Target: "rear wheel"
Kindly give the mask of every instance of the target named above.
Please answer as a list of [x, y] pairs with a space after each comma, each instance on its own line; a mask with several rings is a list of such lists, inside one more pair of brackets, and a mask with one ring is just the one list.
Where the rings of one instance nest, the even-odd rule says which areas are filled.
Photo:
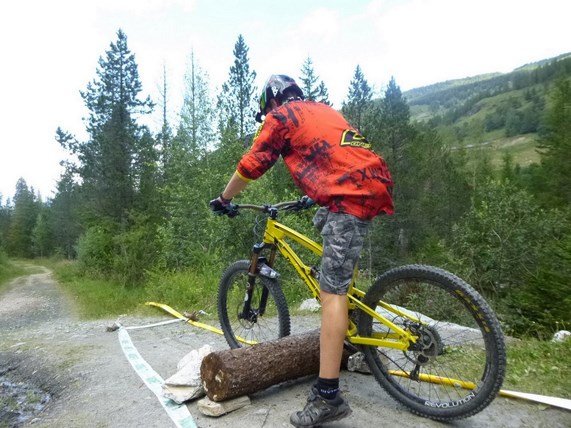
[[[482, 410], [494, 399], [502, 384], [506, 365], [505, 346], [500, 326], [490, 307], [472, 287], [451, 273], [430, 266], [410, 265], [390, 270], [381, 276], [366, 294], [363, 302], [402, 328], [414, 334], [419, 339], [405, 351], [364, 345], [363, 350], [368, 364], [376, 379], [387, 392], [397, 400], [419, 415], [442, 421], [449, 421], [470, 416]], [[389, 330], [369, 315], [359, 312], [359, 335], [366, 336], [376, 333], [381, 337], [389, 335]], [[379, 307], [380, 300], [399, 310], [400, 315]]]
[[256, 276], [249, 309], [245, 310], [245, 297], [247, 292], [250, 261], [242, 260], [234, 263], [227, 268], [223, 275], [219, 285], [218, 298], [218, 315], [224, 335], [231, 348], [237, 348], [247, 345], [277, 339], [290, 334], [290, 318], [286, 300], [277, 280], [268, 278], [261, 275]]

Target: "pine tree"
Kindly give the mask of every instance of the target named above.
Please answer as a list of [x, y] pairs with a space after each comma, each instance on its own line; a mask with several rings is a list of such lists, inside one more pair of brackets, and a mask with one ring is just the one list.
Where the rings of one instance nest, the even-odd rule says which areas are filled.
[[35, 224], [32, 230], [32, 247], [34, 255], [41, 257], [45, 257], [50, 255], [52, 246], [52, 232], [50, 228], [48, 217], [49, 210], [43, 209], [37, 216]]
[[183, 104], [180, 115], [181, 119], [180, 123], [187, 137], [186, 148], [194, 157], [199, 158], [206, 157], [209, 149], [213, 144], [214, 138], [212, 128], [214, 116], [214, 112], [209, 90], [208, 74], [202, 69], [195, 59], [194, 52], [191, 52], [190, 64], [185, 77], [185, 88]]
[[[366, 135], [377, 153], [381, 154], [386, 160], [394, 182], [393, 197], [396, 209], [395, 215], [387, 218], [379, 227], [374, 228], [373, 248], [385, 246], [388, 258], [393, 262], [403, 262], [410, 247], [409, 219], [410, 213], [407, 204], [412, 196], [410, 193], [419, 190], [407, 185], [402, 180], [403, 175], [410, 171], [407, 162], [411, 161], [405, 157], [405, 147], [410, 144], [414, 133], [409, 121], [410, 115], [408, 106], [395, 80], [392, 77], [378, 108], [372, 111], [368, 121], [370, 128], [366, 129]], [[410, 166], [414, 171], [415, 165]], [[387, 267], [386, 263], [380, 267]]]
[[120, 29], [117, 34], [117, 42], [111, 44], [105, 58], [100, 58], [96, 79], [88, 84], [86, 91], [81, 93], [90, 114], [88, 120], [89, 141], [69, 146], [78, 156], [80, 164], [77, 170], [82, 180], [83, 193], [86, 197], [85, 202], [89, 204], [94, 219], [107, 218], [124, 228], [128, 217], [128, 212], [134, 205], [137, 190], [140, 184], [142, 162], [141, 154], [151, 149], [152, 143], [141, 137], [148, 131], [137, 123], [134, 116], [149, 113], [153, 106], [149, 98], [140, 100], [139, 96], [142, 89], [134, 56], [128, 48], [126, 36]]
[[230, 68], [228, 80], [222, 86], [221, 93], [218, 95], [217, 106], [220, 115], [219, 120], [219, 129], [222, 140], [231, 144], [232, 140], [238, 140], [244, 145], [248, 145], [247, 136], [253, 132], [255, 124], [254, 115], [257, 110], [255, 96], [256, 88], [253, 83], [256, 77], [256, 72], [250, 69], [248, 54], [249, 49], [246, 44], [242, 35], [240, 34], [233, 50], [234, 58], [234, 63]]
[[316, 101], [320, 102], [327, 105], [332, 106], [332, 104], [330, 100], [329, 99], [329, 94], [324, 82], [322, 80], [319, 85], [317, 99], [316, 97]]
[[412, 134], [412, 128], [410, 124], [410, 111], [401, 91], [394, 78], [391, 78], [380, 105], [380, 110], [378, 115], [380, 135], [380, 140], [385, 147], [383, 152], [390, 164], [393, 175], [400, 173], [401, 168], [404, 161], [403, 156], [403, 151]]
[[543, 132], [539, 142], [539, 146], [541, 158], [541, 169], [546, 181], [541, 187], [542, 199], [549, 199], [548, 204], [553, 204], [561, 206], [569, 206], [571, 202], [571, 165], [569, 158], [571, 151], [571, 86], [568, 79], [561, 79], [556, 82], [555, 87], [551, 95], [551, 106], [547, 113]]
[[10, 199], [7, 200], [5, 205], [3, 205], [2, 196], [0, 193], [0, 253], [7, 248], [7, 239], [9, 231], [12, 214], [12, 208], [10, 203]]
[[[134, 57], [127, 45], [127, 36], [120, 28], [117, 33], [117, 43], [111, 43], [105, 58], [100, 57], [96, 73], [98, 77], [88, 84], [86, 91], [81, 91], [82, 98], [90, 112], [88, 129], [93, 137], [100, 131], [102, 126], [112, 118], [112, 114], [118, 109], [123, 109], [125, 115], [132, 115], [140, 113], [149, 113], [154, 105], [148, 96], [145, 100], [138, 99], [143, 87], [139, 78], [138, 67]], [[122, 120], [129, 120], [126, 116]]]
[[8, 251], [11, 255], [19, 257], [30, 257], [33, 255], [32, 248], [32, 232], [35, 225], [39, 209], [39, 204], [33, 189], [28, 187], [24, 179], [20, 178], [16, 185], [16, 191], [13, 200], [14, 207], [8, 235]]
[[313, 63], [309, 55], [304, 62], [301, 69], [301, 74], [300, 79], [301, 83], [301, 88], [304, 94], [306, 100], [312, 101], [316, 101], [318, 96], [319, 96], [318, 77], [315, 73], [313, 66]]
[[351, 80], [348, 92], [347, 99], [343, 104], [342, 111], [349, 122], [359, 130], [363, 132], [365, 110], [370, 102], [373, 94], [372, 89], [365, 78], [359, 65], [357, 65], [355, 71], [353, 79]]
[[321, 102], [328, 105], [332, 105], [329, 99], [328, 91], [322, 79], [318, 85], [319, 78], [314, 71], [312, 59], [308, 56], [302, 65], [301, 71], [301, 75], [299, 79], [301, 83], [301, 88], [304, 94], [306, 100]]
[[161, 159], [163, 171], [167, 168], [170, 147], [173, 138], [172, 131], [168, 118], [167, 110], [168, 100], [167, 94], [168, 90], [166, 66], [163, 66], [163, 83], [161, 92], [162, 104], [162, 121], [163, 121], [160, 133], [156, 136], [157, 143], [160, 145]]
[[73, 171], [68, 168], [62, 175], [57, 184], [57, 191], [55, 196], [50, 205], [50, 227], [52, 231], [53, 246], [56, 252], [69, 259], [76, 257], [76, 251], [75, 247], [81, 231], [79, 211], [80, 207], [79, 186], [74, 182], [73, 175]]

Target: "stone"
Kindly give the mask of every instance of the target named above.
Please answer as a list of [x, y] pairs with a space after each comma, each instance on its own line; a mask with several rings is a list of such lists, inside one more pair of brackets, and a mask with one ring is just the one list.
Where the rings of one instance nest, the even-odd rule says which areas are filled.
[[197, 404], [199, 411], [206, 416], [217, 417], [221, 416], [244, 407], [250, 404], [250, 400], [248, 396], [243, 396], [232, 399], [225, 401], [219, 402], [215, 402], [206, 397], [198, 401]]
[[302, 311], [318, 312], [320, 310], [321, 306], [317, 300], [313, 298], [314, 299], [307, 299], [302, 302], [299, 309]]
[[166, 380], [163, 386], [163, 396], [174, 401], [178, 404], [204, 396], [205, 394], [200, 374], [200, 369], [203, 359], [213, 351], [210, 345], [203, 345], [200, 349], [191, 351], [181, 359], [177, 365], [177, 372]]
[[571, 338], [571, 332], [566, 330], [560, 330], [555, 333], [552, 339], [553, 342], [563, 342], [569, 339], [570, 336]]

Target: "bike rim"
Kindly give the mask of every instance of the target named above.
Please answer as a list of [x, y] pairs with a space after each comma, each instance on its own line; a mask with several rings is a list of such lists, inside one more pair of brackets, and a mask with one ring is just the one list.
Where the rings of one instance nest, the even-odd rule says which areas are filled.
[[[230, 285], [227, 290], [225, 307], [232, 333], [242, 347], [245, 343], [249, 344], [263, 342], [280, 338], [280, 325], [277, 307], [272, 292], [266, 288], [267, 299], [265, 301], [265, 306], [262, 302], [262, 298], [264, 287], [261, 280], [257, 280], [253, 291], [249, 313], [243, 314], [244, 303], [248, 281], [248, 273], [246, 270], [236, 274], [232, 277]], [[259, 311], [262, 306], [264, 308], [264, 312]]]
[[[385, 348], [377, 350], [373, 357], [389, 383], [398, 391], [410, 399], [425, 406], [441, 409], [457, 408], [472, 401], [486, 382], [492, 360], [490, 342], [486, 328], [485, 314], [463, 297], [464, 293], [449, 289], [431, 281], [414, 279], [395, 281], [382, 297], [382, 301], [407, 309], [421, 323], [415, 323], [405, 317], [401, 317], [379, 308], [376, 309], [401, 327], [409, 331], [415, 330], [419, 337], [418, 344], [408, 351], [389, 350]], [[384, 326], [373, 320], [372, 331], [382, 334], [389, 333]]]

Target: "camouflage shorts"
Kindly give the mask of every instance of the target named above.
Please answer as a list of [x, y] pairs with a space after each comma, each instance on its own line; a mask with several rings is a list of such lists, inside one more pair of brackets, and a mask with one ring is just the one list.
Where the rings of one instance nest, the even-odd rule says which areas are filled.
[[313, 219], [314, 226], [320, 231], [323, 238], [323, 254], [319, 278], [321, 290], [329, 293], [341, 295], [346, 294], [356, 265], [358, 261], [370, 223], [370, 221], [362, 220], [350, 214], [330, 212], [327, 208], [323, 207], [318, 210]]

